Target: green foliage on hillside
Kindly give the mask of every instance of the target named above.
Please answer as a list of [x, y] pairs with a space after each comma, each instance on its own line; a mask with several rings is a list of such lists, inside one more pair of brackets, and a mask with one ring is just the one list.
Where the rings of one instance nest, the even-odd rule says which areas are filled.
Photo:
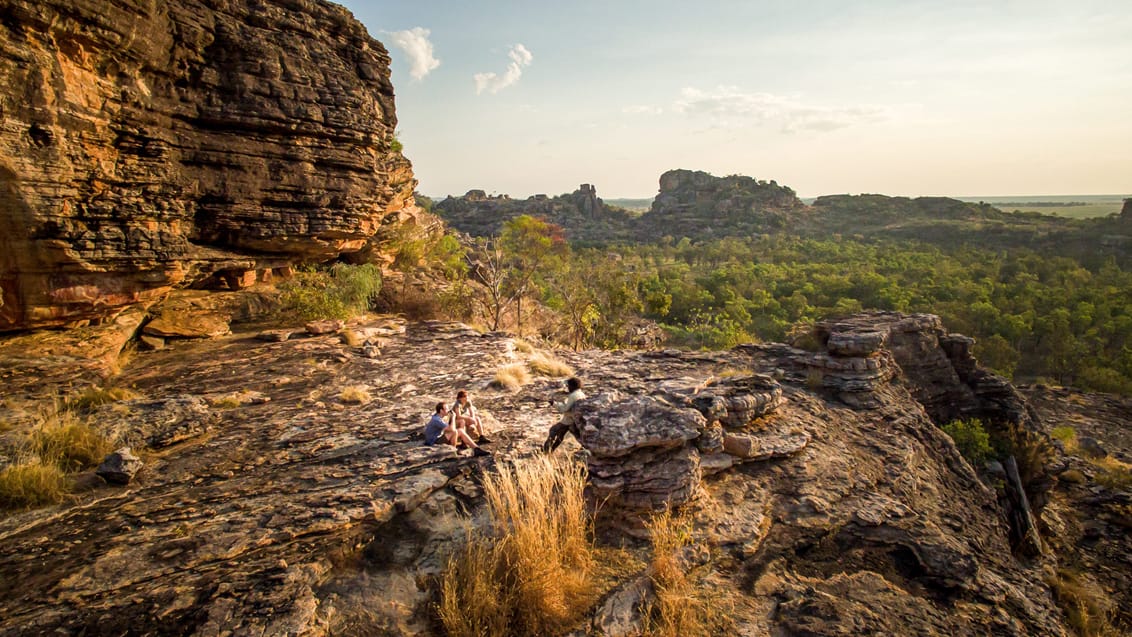
[[376, 265], [370, 264], [355, 266], [340, 263], [328, 268], [313, 268], [299, 272], [292, 278], [279, 286], [283, 293], [285, 311], [290, 311], [305, 320], [330, 319], [347, 319], [367, 311], [371, 302], [381, 289], [382, 279], [380, 270]]
[[994, 456], [994, 452], [989, 435], [980, 419], [973, 418], [969, 420], [956, 420], [944, 425], [940, 428], [953, 439], [959, 451], [976, 469], [981, 468], [982, 463]]
[[1030, 251], [997, 252], [968, 248], [946, 251], [931, 246], [905, 242], [822, 241], [781, 236], [754, 239], [726, 239], [698, 244], [688, 243], [617, 248], [626, 257], [624, 268], [640, 275], [642, 298], [664, 300], [660, 305], [646, 304], [645, 315], [666, 325], [677, 342], [691, 347], [718, 347], [749, 336], [774, 341], [784, 340], [792, 324], [869, 309], [939, 313], [948, 329], [976, 337], [976, 354], [983, 364], [1007, 376], [1043, 377], [1096, 390], [1128, 393], [1132, 387], [1132, 273], [1109, 261], [1094, 272], [1067, 258], [1052, 258]]

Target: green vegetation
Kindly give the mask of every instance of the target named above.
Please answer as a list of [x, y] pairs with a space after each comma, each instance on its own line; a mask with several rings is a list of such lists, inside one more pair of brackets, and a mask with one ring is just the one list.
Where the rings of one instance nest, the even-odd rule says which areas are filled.
[[292, 312], [304, 320], [333, 319], [347, 319], [367, 311], [374, 297], [380, 292], [382, 283], [381, 273], [377, 265], [369, 264], [355, 266], [339, 263], [327, 268], [313, 268], [297, 272], [295, 276], [279, 286], [283, 293], [285, 311]]
[[914, 242], [848, 240], [824, 241], [785, 236], [765, 236], [748, 239], [729, 238], [695, 245], [689, 241], [617, 248], [622, 276], [635, 284], [644, 315], [663, 324], [676, 344], [696, 348], [725, 346], [756, 338], [776, 342], [790, 337], [792, 325], [868, 309], [939, 313], [948, 329], [977, 338], [975, 353], [981, 363], [1009, 377], [1046, 377], [1087, 389], [1132, 394], [1132, 273], [1110, 259], [1091, 271], [1070, 258], [1048, 256], [1027, 250], [997, 252], [965, 247], [948, 251]]
[[994, 455], [990, 437], [981, 420], [975, 418], [967, 420], [956, 420], [944, 425], [941, 429], [952, 438], [960, 452], [976, 469], [981, 468], [982, 464]]

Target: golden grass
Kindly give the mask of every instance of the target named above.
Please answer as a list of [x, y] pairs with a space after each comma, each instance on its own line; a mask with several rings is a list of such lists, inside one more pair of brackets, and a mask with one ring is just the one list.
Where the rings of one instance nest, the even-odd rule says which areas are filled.
[[372, 396], [366, 386], [362, 385], [352, 385], [344, 388], [339, 395], [339, 399], [343, 402], [353, 404], [364, 404], [372, 401]]
[[344, 329], [338, 333], [344, 344], [352, 348], [360, 348], [364, 346], [366, 342], [366, 336], [360, 331], [352, 329]]
[[647, 637], [666, 637], [703, 636], [726, 633], [729, 613], [725, 612], [726, 601], [706, 590], [687, 571], [687, 565], [682, 558], [683, 550], [693, 542], [691, 520], [685, 516], [674, 516], [668, 509], [650, 519], [647, 524], [653, 548], [651, 567], [655, 601], [645, 609], [646, 623], [644, 633]]
[[228, 395], [210, 400], [212, 406], [221, 409], [233, 409], [242, 406], [242, 402], [236, 395]]
[[45, 463], [55, 463], [62, 471], [75, 471], [97, 466], [112, 450], [112, 444], [103, 434], [70, 412], [63, 411], [50, 416], [43, 416], [38, 424], [30, 433], [30, 446], [34, 453]]
[[552, 377], [568, 377], [574, 374], [573, 368], [553, 355], [540, 351], [532, 353], [527, 363], [530, 370], [537, 374]]
[[66, 473], [87, 469], [98, 465], [113, 449], [113, 443], [87, 420], [57, 405], [40, 411], [32, 428], [15, 441], [12, 450], [19, 460], [5, 468], [0, 479], [0, 508], [27, 508], [61, 502], [70, 489], [71, 483], [66, 477]]
[[469, 637], [493, 635], [557, 635], [574, 626], [596, 598], [595, 565], [592, 531], [583, 494], [586, 479], [584, 469], [565, 456], [539, 456], [502, 467], [498, 474], [485, 477], [484, 490], [491, 517], [493, 534], [489, 541], [470, 537], [463, 550], [450, 558], [442, 578], [439, 614], [448, 636]]
[[138, 397], [137, 393], [124, 388], [110, 387], [104, 388], [90, 387], [66, 401], [64, 406], [66, 410], [82, 413], [89, 413], [101, 405], [134, 399]]
[[501, 367], [497, 369], [493, 380], [493, 384], [498, 387], [506, 389], [510, 391], [516, 391], [523, 386], [531, 382], [530, 372], [524, 363], [513, 363]]
[[1067, 426], [1061, 426], [1051, 429], [1051, 435], [1052, 437], [1062, 442], [1066, 454], [1076, 454], [1079, 449], [1079, 444], [1076, 431], [1073, 427]]
[[64, 473], [56, 463], [45, 461], [39, 457], [34, 457], [6, 467], [0, 472], [0, 508], [29, 508], [59, 503], [63, 500], [68, 488]]
[[520, 338], [515, 338], [513, 341], [513, 345], [515, 350], [521, 353], [528, 354], [534, 354], [536, 350], [530, 343]]
[[1132, 466], [1111, 456], [1100, 458], [1089, 458], [1089, 462], [1100, 470], [1095, 478], [1097, 483], [1114, 490], [1121, 490], [1132, 487]]
[[1053, 573], [1045, 575], [1045, 581], [1054, 593], [1055, 600], [1063, 612], [1069, 625], [1079, 637], [1098, 637], [1116, 634], [1115, 629], [1111, 622], [1113, 604], [1100, 586], [1094, 581], [1069, 568], [1059, 568]]

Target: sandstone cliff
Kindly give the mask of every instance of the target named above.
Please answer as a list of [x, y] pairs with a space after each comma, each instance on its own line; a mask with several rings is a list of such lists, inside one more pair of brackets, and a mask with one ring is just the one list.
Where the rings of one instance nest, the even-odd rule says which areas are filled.
[[0, 98], [0, 331], [106, 319], [130, 304], [154, 300], [175, 286], [215, 283], [236, 288], [294, 262], [328, 259], [361, 249], [400, 210], [412, 205], [414, 181], [409, 163], [391, 147], [396, 120], [387, 51], [345, 9], [321, 0], [198, 0], [99, 2], [84, 0], [1, 0], [0, 81], [7, 88]]

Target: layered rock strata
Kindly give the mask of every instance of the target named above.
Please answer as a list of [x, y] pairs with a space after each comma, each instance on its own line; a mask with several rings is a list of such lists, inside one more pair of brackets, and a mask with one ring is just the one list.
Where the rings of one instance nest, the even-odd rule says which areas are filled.
[[211, 279], [213, 284], [235, 290], [302, 261], [325, 260], [361, 249], [412, 205], [413, 179], [410, 165], [392, 145], [396, 120], [387, 51], [343, 8], [321, 0], [176, 0], [167, 3], [3, 0], [0, 27], [0, 81], [9, 88], [0, 98], [0, 331], [101, 320], [129, 305], [157, 299], [173, 287]]
[[614, 514], [620, 529], [639, 534], [648, 517], [666, 509], [675, 510], [690, 503], [700, 494], [702, 477], [717, 474], [741, 463], [789, 457], [803, 450], [810, 441], [810, 435], [802, 430], [784, 430], [768, 425], [785, 400], [781, 386], [768, 376], [755, 374], [697, 383], [684, 379], [664, 383], [650, 396], [625, 397], [616, 392], [604, 393], [580, 402], [576, 410], [580, 444], [589, 452], [587, 461], [590, 480], [588, 496], [595, 505]]

